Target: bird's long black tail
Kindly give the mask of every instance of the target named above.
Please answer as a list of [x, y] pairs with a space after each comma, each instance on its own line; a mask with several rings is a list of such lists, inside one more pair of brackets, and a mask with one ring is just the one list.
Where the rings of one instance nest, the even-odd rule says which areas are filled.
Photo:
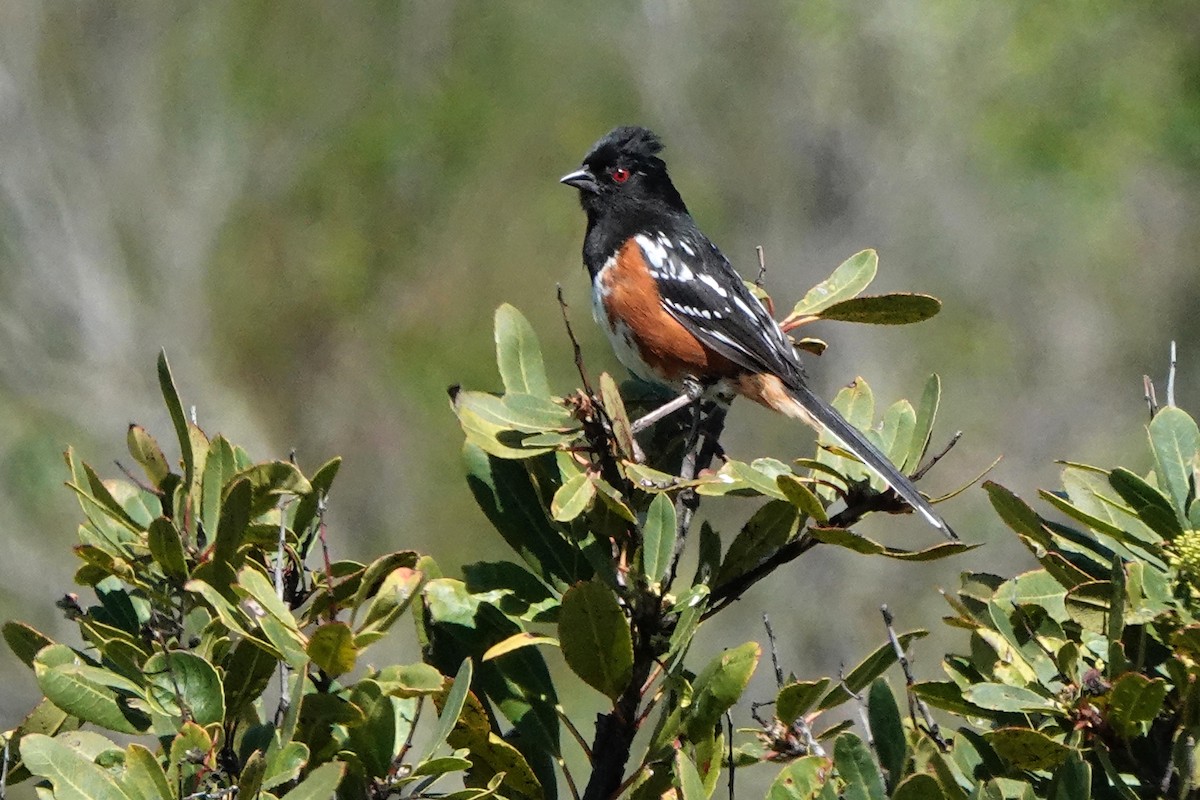
[[823, 428], [838, 440], [870, 469], [881, 477], [908, 504], [950, 540], [958, 540], [957, 535], [935, 510], [930, 502], [922, 495], [914, 484], [905, 476], [856, 428], [825, 400], [811, 391], [806, 385], [787, 386], [789, 393], [802, 408]]

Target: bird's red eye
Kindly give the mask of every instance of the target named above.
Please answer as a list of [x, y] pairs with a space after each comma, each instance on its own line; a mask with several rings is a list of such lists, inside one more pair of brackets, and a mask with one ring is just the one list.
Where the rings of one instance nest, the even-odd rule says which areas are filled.
[[611, 170], [611, 177], [615, 183], [621, 184], [627, 181], [630, 177], [630, 173], [628, 169], [621, 167], [616, 167]]

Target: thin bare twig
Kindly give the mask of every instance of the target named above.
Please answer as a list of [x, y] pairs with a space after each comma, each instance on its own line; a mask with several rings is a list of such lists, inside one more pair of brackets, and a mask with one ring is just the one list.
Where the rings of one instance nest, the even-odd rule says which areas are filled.
[[[727, 411], [725, 406], [709, 402], [703, 402], [694, 409], [697, 416], [697, 431], [681, 464], [680, 479], [690, 481], [710, 466], [713, 459], [720, 450], [718, 440], [723, 430]], [[676, 537], [670, 562], [663, 582], [664, 592], [669, 590], [676, 576], [678, 566], [700, 498], [693, 488], [688, 487], [680, 491], [676, 498], [676, 514], [677, 522]]]
[[568, 314], [568, 305], [565, 301], [561, 284], [556, 284], [557, 298], [566, 331], [572, 345], [575, 364], [585, 391], [589, 396], [595, 396], [586, 372], [581, 348], [575, 335]]
[[1173, 339], [1170, 344], [1169, 367], [1167, 381], [1167, 406], [1171, 407], [1175, 406], [1175, 397], [1174, 393], [1177, 361], [1176, 343]]
[[766, 631], [772, 663], [774, 671], [777, 687], [782, 687], [784, 683], [784, 677], [782, 668], [778, 658], [776, 643], [776, 639], [768, 615], [764, 612], [762, 615], [763, 624]]
[[160, 497], [164, 496], [162, 492], [150, 486], [145, 483], [129, 469], [122, 464], [121, 461], [114, 459], [114, 463], [126, 476], [133, 483], [140, 489], [148, 493]]
[[573, 800], [580, 800], [580, 795], [574, 779], [565, 759], [559, 758], [558, 760], [559, 766], [563, 773]]
[[757, 254], [759, 265], [759, 269], [755, 281], [755, 285], [761, 290], [766, 279], [767, 269], [765, 262], [765, 252], [763, 246], [759, 245], [755, 249]]
[[933, 468], [958, 442], [963, 435], [963, 431], [956, 431], [943, 449], [933, 455], [910, 476], [913, 481], [919, 480]]
[[884, 620], [889, 641], [892, 646], [905, 677], [906, 685], [906, 693], [909, 703], [909, 710], [914, 726], [917, 725], [916, 714], [920, 714], [925, 724], [927, 732], [942, 752], [947, 752], [950, 746], [941, 734], [940, 729], [924, 701], [912, 691], [915, 681], [911, 668], [910, 663], [894, 629], [893, 624], [894, 618], [885, 603], [881, 608], [881, 614]]
[[879, 756], [876, 750], [875, 738], [870, 725], [865, 704], [860, 693], [853, 691], [845, 681], [844, 664], [839, 666], [838, 677], [841, 688], [854, 700], [861, 724], [865, 732], [867, 744], [878, 760]]
[[1150, 418], [1153, 419], [1158, 410], [1157, 399], [1155, 395], [1155, 388], [1151, 378], [1147, 375], [1143, 375], [1143, 383], [1144, 399], [1147, 404]]
[[736, 771], [734, 759], [734, 750], [733, 746], [734, 730], [732, 716], [730, 711], [726, 709], [725, 716], [725, 721], [727, 728], [727, 752], [728, 774], [728, 796], [729, 800], [735, 800], [735, 775]]

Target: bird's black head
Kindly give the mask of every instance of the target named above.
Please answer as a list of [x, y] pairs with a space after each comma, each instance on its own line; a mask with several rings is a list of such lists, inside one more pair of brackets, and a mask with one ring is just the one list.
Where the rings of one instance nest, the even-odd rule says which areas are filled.
[[664, 146], [654, 133], [643, 127], [623, 126], [614, 129], [595, 143], [583, 161], [582, 168], [559, 179], [563, 183], [579, 189], [581, 204], [591, 219], [605, 213], [627, 214], [656, 209], [687, 214], [686, 206], [669, 178], [665, 162], [657, 156]]

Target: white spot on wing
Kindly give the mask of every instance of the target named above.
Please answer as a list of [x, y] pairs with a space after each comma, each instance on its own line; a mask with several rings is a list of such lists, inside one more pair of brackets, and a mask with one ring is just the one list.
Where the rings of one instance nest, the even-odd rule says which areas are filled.
[[722, 297], [728, 297], [727, 292], [712, 275], [706, 274], [699, 274], [699, 279], [708, 285]]
[[660, 240], [652, 239], [648, 236], [641, 234], [634, 237], [649, 261], [651, 269], [660, 272], [667, 272], [669, 268], [669, 260], [666, 249], [662, 244]]

